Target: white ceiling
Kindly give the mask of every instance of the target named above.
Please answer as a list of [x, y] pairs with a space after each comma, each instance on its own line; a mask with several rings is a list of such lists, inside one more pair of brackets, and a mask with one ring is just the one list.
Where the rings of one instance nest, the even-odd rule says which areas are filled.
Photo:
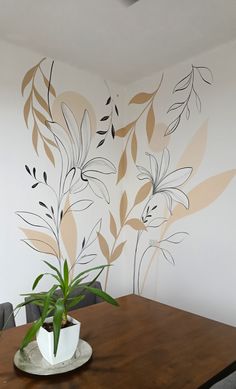
[[236, 0], [140, 0], [131, 6], [126, 7], [123, 0], [0, 0], [0, 38], [39, 52], [43, 55], [64, 61], [80, 68], [100, 74], [102, 77], [122, 83], [128, 83], [168, 67], [209, 49], [236, 38]]

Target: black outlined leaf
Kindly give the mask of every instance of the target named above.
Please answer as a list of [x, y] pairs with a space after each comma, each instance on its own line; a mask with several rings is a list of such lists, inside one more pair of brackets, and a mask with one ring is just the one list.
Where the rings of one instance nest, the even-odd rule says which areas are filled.
[[52, 219], [52, 216], [50, 214], [46, 214], [47, 217], [51, 219]]
[[109, 117], [110, 116], [105, 116], [101, 118], [100, 121], [106, 121]]
[[82, 250], [84, 248], [85, 244], [85, 236], [82, 242]]
[[172, 134], [177, 128], [180, 122], [180, 116], [178, 116], [175, 120], [171, 122], [169, 126], [168, 125], [167, 129], [165, 133], [165, 136]]
[[33, 171], [33, 175], [36, 180], [36, 168], [34, 166]]
[[31, 175], [31, 173], [29, 168], [26, 164], [25, 167], [25, 168], [27, 172]]
[[174, 259], [172, 255], [168, 250], [161, 248], [160, 249], [164, 257], [170, 264], [175, 265], [175, 263]]
[[44, 203], [40, 201], [39, 200], [39, 205], [43, 207], [48, 208], [45, 203]]
[[211, 70], [209, 68], [202, 66], [198, 67], [195, 68], [197, 69], [199, 74], [203, 81], [210, 85], [212, 85], [213, 80], [213, 76]]
[[32, 188], [36, 188], [37, 187], [39, 183], [36, 183], [32, 185]]
[[197, 93], [195, 91], [195, 102], [197, 109], [200, 114], [201, 111], [201, 101]]
[[173, 91], [173, 93], [179, 91], [181, 91], [187, 89], [189, 85], [192, 78], [192, 72], [190, 72], [190, 73], [177, 83]]
[[117, 105], [115, 105], [115, 110], [118, 117], [119, 115], [119, 113]]
[[44, 180], [47, 185], [47, 175], [45, 171], [43, 174], [43, 176]]
[[162, 241], [163, 242], [167, 242], [175, 244], [181, 243], [186, 237], [186, 236], [190, 235], [186, 232], [177, 232], [179, 233], [175, 233], [169, 236]]
[[173, 104], [172, 104], [168, 110], [167, 113], [169, 113], [169, 112], [180, 108], [185, 103], [183, 102], [178, 102]]
[[187, 105], [186, 112], [186, 119], [189, 120], [190, 115], [190, 111], [188, 106]]
[[54, 216], [54, 210], [52, 206], [51, 207], [51, 211]]
[[105, 135], [107, 132], [108, 131], [100, 130], [96, 132], [97, 134], [101, 135]]
[[105, 140], [106, 139], [103, 139], [98, 143], [97, 148], [103, 145]]
[[107, 100], [106, 105], [110, 104], [111, 100], [111, 95]]
[[63, 209], [60, 214], [60, 222], [62, 220], [63, 216]]
[[111, 133], [113, 140], [115, 137], [115, 131], [114, 126], [112, 123], [111, 129]]

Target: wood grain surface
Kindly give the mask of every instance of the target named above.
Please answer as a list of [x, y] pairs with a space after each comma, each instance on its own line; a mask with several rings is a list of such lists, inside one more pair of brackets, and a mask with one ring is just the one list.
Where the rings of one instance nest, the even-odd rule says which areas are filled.
[[67, 389], [114, 389], [118, 388], [129, 389], [195, 389], [215, 375], [231, 363], [236, 360], [236, 328], [195, 315], [134, 295], [130, 295], [119, 298], [120, 307], [114, 307], [106, 303], [102, 303], [78, 310], [73, 312], [73, 316], [81, 321], [81, 338], [89, 342], [93, 349], [92, 359], [85, 365], [72, 372], [50, 377], [35, 376], [24, 373], [15, 368], [13, 364], [13, 357], [29, 324], [5, 331], [0, 339], [0, 388], [32, 389], [36, 388], [45, 389], [50, 388]]

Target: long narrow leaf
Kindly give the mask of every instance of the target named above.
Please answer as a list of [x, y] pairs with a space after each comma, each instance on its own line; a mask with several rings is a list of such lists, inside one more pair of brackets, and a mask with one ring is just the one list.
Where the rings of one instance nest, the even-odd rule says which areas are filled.
[[27, 332], [23, 340], [20, 345], [20, 350], [21, 350], [28, 345], [30, 341], [34, 338], [37, 332], [43, 323], [41, 316], [30, 328]]
[[45, 274], [40, 274], [35, 280], [33, 284], [32, 289], [33, 291], [35, 289], [39, 282]]
[[72, 308], [85, 298], [85, 295], [79, 295], [79, 296], [72, 298], [68, 298], [66, 303], [66, 307], [68, 311], [71, 307]]
[[64, 270], [63, 268], [64, 276], [64, 287], [65, 289], [64, 288], [65, 295], [68, 289], [69, 281], [69, 272], [67, 260], [65, 260], [64, 263]]
[[63, 298], [59, 298], [56, 303], [55, 306], [55, 310], [53, 318], [53, 328], [54, 346], [54, 356], [56, 356], [57, 352], [60, 334], [62, 319], [65, 308]]
[[118, 302], [114, 299], [108, 294], [100, 289], [95, 288], [87, 286], [83, 287], [88, 290], [92, 293], [99, 297], [100, 297], [105, 301], [113, 305], [118, 306], [119, 306]]
[[48, 262], [44, 260], [43, 262], [47, 264], [50, 268], [56, 272], [59, 278], [62, 285], [64, 285], [64, 282], [62, 277], [59, 271], [56, 267], [52, 265]]
[[84, 271], [78, 274], [72, 281], [72, 283], [73, 283], [83, 276], [84, 274], [89, 273], [92, 271], [102, 269], [102, 270], [106, 267], [112, 266], [109, 264], [105, 264], [107, 265], [102, 265], [91, 268]]

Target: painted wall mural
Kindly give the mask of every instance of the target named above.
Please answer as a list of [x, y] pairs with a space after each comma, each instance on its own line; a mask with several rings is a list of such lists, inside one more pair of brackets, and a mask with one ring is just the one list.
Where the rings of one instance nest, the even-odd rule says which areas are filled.
[[[129, 105], [140, 109], [138, 115], [121, 128], [117, 128], [116, 120], [121, 114], [108, 85], [108, 95], [104, 105], [105, 111], [95, 113], [92, 104], [77, 92], [66, 91], [58, 95], [52, 83], [55, 65], [53, 60], [48, 66], [48, 60], [44, 58], [26, 72], [22, 82], [22, 93], [25, 97], [24, 116], [26, 125], [31, 131], [33, 148], [39, 157], [38, 162], [45, 166], [45, 159], [54, 166], [54, 178], [40, 166], [30, 166], [26, 163], [25, 168], [30, 180], [31, 189], [36, 191], [43, 186], [51, 200], [47, 202], [38, 197], [37, 211], [16, 211], [27, 227], [22, 229], [25, 236], [23, 240], [31, 249], [56, 258], [60, 267], [61, 258], [69, 258], [71, 269], [76, 270], [76, 263], [85, 266], [96, 258], [97, 254], [94, 244], [98, 242], [100, 250], [108, 264], [114, 264], [121, 256], [125, 256], [127, 246], [131, 247], [134, 256], [126, 261], [132, 261], [132, 288], [134, 293], [142, 294], [151, 271], [153, 262], [161, 258], [174, 266], [175, 246], [181, 243], [188, 235], [188, 231], [179, 230], [169, 233], [169, 229], [174, 223], [203, 209], [216, 200], [226, 188], [236, 174], [236, 169], [224, 171], [209, 177], [187, 191], [186, 184], [190, 185], [192, 178], [198, 171], [200, 165], [205, 156], [208, 125], [207, 120], [202, 124], [186, 147], [176, 166], [172, 166], [170, 136], [179, 137], [183, 120], [190, 121], [194, 107], [200, 112], [203, 104], [199, 90], [203, 87], [210, 87], [213, 81], [212, 71], [207, 67], [192, 65], [190, 71], [177, 82], [173, 89], [173, 96], [177, 100], [166, 109], [168, 119], [172, 116], [169, 126], [158, 123], [158, 102], [162, 97], [162, 90], [165, 86], [165, 78], [162, 74], [156, 89], [150, 92], [143, 91], [136, 94], [129, 100]], [[80, 215], [92, 207], [96, 207], [96, 198], [103, 199], [104, 215], [89, 227], [90, 232], [81, 239], [81, 227], [78, 235], [78, 222]], [[112, 151], [105, 147], [109, 136], [115, 144], [123, 145], [117, 166]], [[115, 185], [121, 196], [113, 211], [110, 207], [110, 185]], [[96, 150], [104, 149], [104, 157], [94, 155], [92, 133], [95, 138]], [[107, 268], [104, 289], [108, 288], [110, 268]], [[134, 181], [138, 191], [133, 195], [131, 189]], [[114, 180], [107, 183], [106, 176], [112, 176]], [[135, 171], [131, 181], [129, 175], [131, 171]], [[129, 228], [129, 238], [123, 238]], [[98, 127], [96, 117], [100, 118]]]

